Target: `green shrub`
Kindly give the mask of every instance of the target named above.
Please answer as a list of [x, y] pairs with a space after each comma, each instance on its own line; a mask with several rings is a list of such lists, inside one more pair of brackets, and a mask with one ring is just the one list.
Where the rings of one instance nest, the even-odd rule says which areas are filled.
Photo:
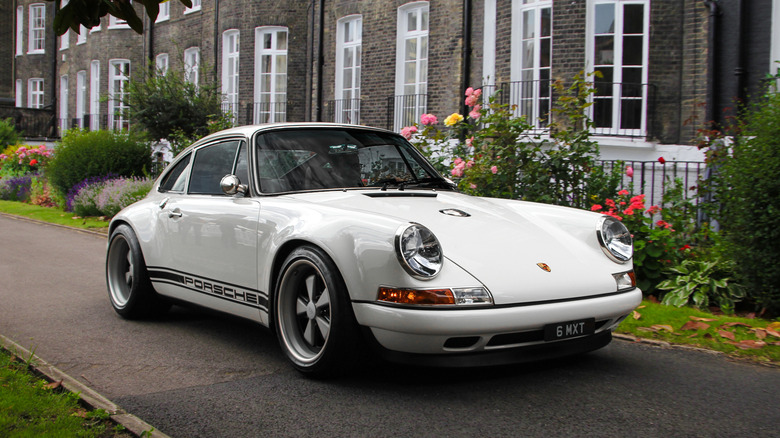
[[54, 156], [45, 169], [47, 177], [54, 188], [61, 194], [66, 194], [74, 186], [87, 178], [102, 176], [110, 174], [129, 177], [136, 176], [142, 176], [148, 174], [151, 166], [151, 148], [148, 142], [138, 134], [130, 133], [120, 133], [108, 131], [94, 131], [70, 130], [56, 147]]
[[18, 134], [15, 129], [15, 126], [12, 119], [8, 118], [9, 119], [0, 120], [0, 150], [1, 150], [10, 145], [18, 144], [20, 140]]
[[777, 314], [780, 310], [780, 208], [780, 142], [780, 94], [770, 93], [754, 108], [742, 115], [729, 150], [726, 142], [713, 142], [721, 146], [712, 148], [709, 159], [718, 170], [713, 179], [714, 191], [718, 207], [713, 213], [723, 229], [726, 255], [736, 262], [735, 269], [737, 280], [747, 289], [747, 299], [760, 308]]

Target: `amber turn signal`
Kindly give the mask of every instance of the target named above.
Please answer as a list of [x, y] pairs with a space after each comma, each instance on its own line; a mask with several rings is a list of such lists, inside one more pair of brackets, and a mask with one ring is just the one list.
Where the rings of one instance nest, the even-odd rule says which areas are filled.
[[378, 293], [377, 300], [396, 304], [419, 305], [452, 305], [456, 304], [454, 295], [450, 289], [433, 289], [423, 290], [380, 287]]

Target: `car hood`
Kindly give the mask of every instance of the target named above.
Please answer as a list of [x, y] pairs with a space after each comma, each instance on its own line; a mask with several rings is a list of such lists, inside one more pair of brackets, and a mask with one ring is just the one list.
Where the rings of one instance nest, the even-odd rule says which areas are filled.
[[[597, 241], [596, 228], [600, 215], [582, 210], [526, 202], [475, 197], [447, 191], [392, 190], [325, 192], [289, 195], [297, 199], [346, 210], [396, 218], [403, 222], [415, 222], [427, 227], [437, 236], [447, 260], [465, 270], [490, 290], [497, 304], [541, 303], [596, 295], [617, 291], [612, 273], [629, 271], [631, 264], [619, 265], [609, 260], [602, 251]], [[442, 285], [437, 282], [447, 280], [438, 278], [430, 283], [432, 287], [466, 287], [474, 285]]]

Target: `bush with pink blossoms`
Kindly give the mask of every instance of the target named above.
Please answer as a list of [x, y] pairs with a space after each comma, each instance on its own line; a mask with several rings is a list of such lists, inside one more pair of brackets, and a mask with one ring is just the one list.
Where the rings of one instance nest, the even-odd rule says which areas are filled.
[[513, 106], [498, 103], [497, 95], [487, 96], [479, 89], [468, 88], [465, 92], [465, 104], [468, 108], [467, 117], [455, 112], [444, 119], [444, 128], [432, 122], [431, 114], [422, 115], [419, 125], [405, 128], [402, 132], [430, 159], [441, 173], [456, 180], [461, 191], [475, 195], [518, 199], [587, 208], [587, 200], [594, 195], [601, 198], [614, 192], [621, 177], [607, 174], [597, 163], [598, 147], [589, 137], [590, 122], [582, 116], [593, 91], [592, 85], [577, 75], [572, 86], [567, 89], [559, 82], [555, 84], [556, 94], [560, 96], [555, 113], [557, 117], [547, 133], [542, 133]]
[[72, 201], [72, 211], [79, 216], [101, 216], [112, 217], [125, 207], [145, 197], [151, 189], [154, 181], [150, 178], [130, 177], [120, 177], [108, 179], [97, 178], [81, 186], [74, 195]]

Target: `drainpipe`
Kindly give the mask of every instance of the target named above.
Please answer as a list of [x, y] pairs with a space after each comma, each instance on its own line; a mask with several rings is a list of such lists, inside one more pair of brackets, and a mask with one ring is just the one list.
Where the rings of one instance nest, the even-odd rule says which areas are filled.
[[472, 31], [471, 8], [472, 5], [471, 0], [463, 0], [463, 36], [462, 59], [463, 64], [462, 69], [462, 76], [461, 89], [457, 95], [460, 97], [460, 102], [461, 112], [464, 116], [469, 112], [462, 94], [470, 85], [471, 67], [471, 35]]
[[316, 111], [316, 117], [315, 121], [322, 122], [323, 100], [324, 95], [323, 90], [323, 84], [324, 44], [324, 36], [325, 14], [324, 8], [325, 6], [325, 1], [321, 0], [320, 3], [319, 17], [318, 44], [317, 69], [317, 88]]
[[156, 65], [154, 55], [154, 21], [149, 16], [148, 37], [148, 53], [149, 65], [152, 73], [156, 72]]
[[[50, 128], [52, 134], [56, 133], [59, 112], [58, 103], [58, 96], [57, 92], [59, 79], [58, 74], [58, 55], [59, 51], [58, 42], [58, 37], [56, 32], [52, 31], [52, 48], [51, 52], [52, 56], [51, 69], [52, 80], [51, 89], [51, 104], [53, 115], [51, 119]], [[52, 17], [56, 17], [59, 12], [59, 2], [55, 2], [53, 6], [55, 11]]]
[[214, 54], [213, 69], [214, 81], [217, 81], [218, 76], [219, 48], [220, 44], [221, 44], [219, 32], [219, 0], [214, 0], [215, 4], [214, 32], [214, 48], [213, 46]]
[[717, 0], [704, 0], [704, 6], [709, 9], [708, 24], [708, 46], [706, 84], [706, 96], [705, 123], [713, 125], [715, 121], [718, 99], [714, 92], [717, 90], [716, 83], [717, 78], [716, 71], [716, 55], [717, 17], [719, 13], [719, 9]]
[[744, 55], [746, 51], [744, 34], [743, 30], [745, 29], [745, 15], [744, 0], [737, 0], [737, 13], [736, 22], [737, 22], [735, 31], [737, 40], [736, 42], [737, 48], [736, 59], [737, 57], [737, 65], [734, 70], [734, 74], [736, 78], [737, 90], [737, 94], [736, 96], [739, 103], [744, 103], [746, 97], [745, 86], [745, 78], [746, 74], [745, 63], [745, 57]]

